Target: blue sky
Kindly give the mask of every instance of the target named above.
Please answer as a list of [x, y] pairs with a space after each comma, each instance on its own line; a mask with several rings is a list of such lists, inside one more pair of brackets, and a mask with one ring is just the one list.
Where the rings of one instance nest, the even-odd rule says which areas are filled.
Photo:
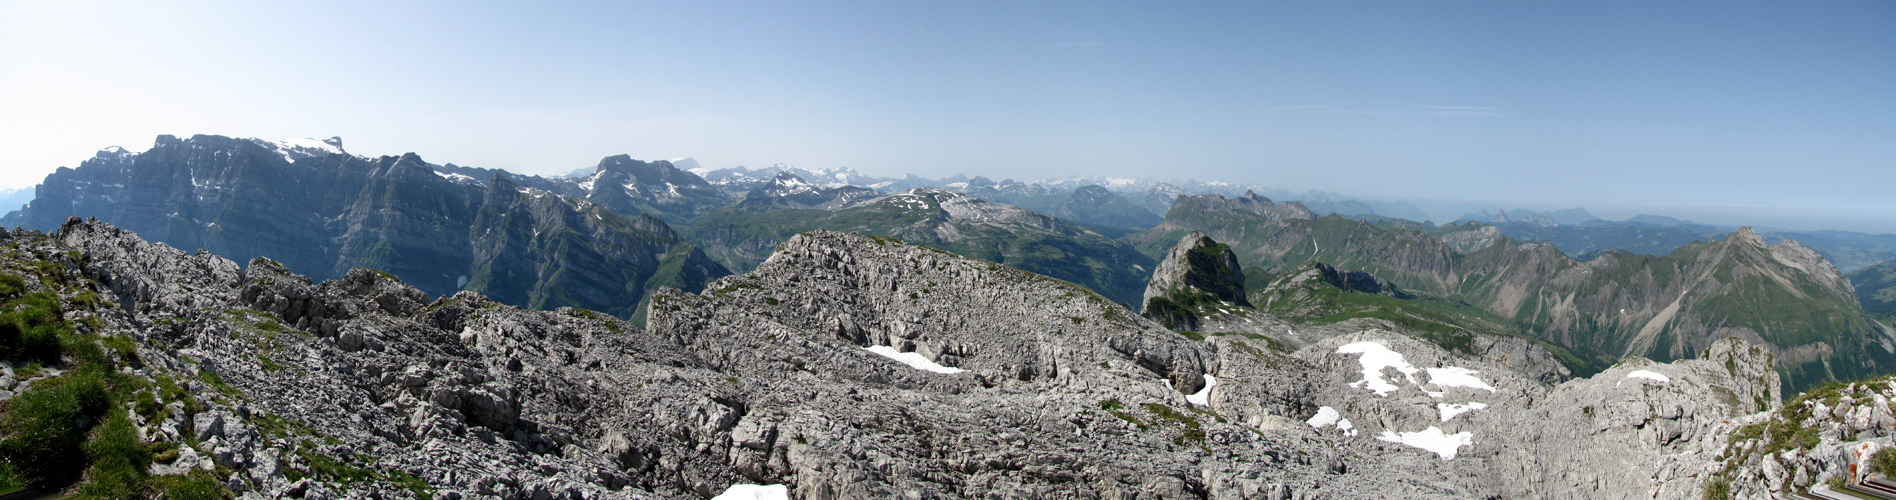
[[1582, 205], [1609, 219], [1653, 212], [1705, 222], [1896, 231], [1896, 2], [1390, 2], [1133, 4], [974, 2], [753, 3], [118, 2], [0, 0], [0, 187], [28, 187], [57, 165], [75, 165], [103, 146], [148, 147], [156, 134], [215, 134], [272, 138], [341, 136], [358, 155], [417, 152], [429, 160], [544, 174], [566, 172], [620, 152], [639, 158], [695, 157], [705, 166], [849, 166], [872, 175], [973, 175], [1019, 179], [1086, 174], [1232, 180], [1382, 199], [1487, 200], [1509, 208], [1556, 209]]

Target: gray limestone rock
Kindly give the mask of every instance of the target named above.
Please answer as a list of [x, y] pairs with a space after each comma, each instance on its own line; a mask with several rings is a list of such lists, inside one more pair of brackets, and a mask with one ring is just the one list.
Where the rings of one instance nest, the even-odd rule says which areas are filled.
[[[191, 413], [178, 401], [159, 401], [178, 414], [140, 430], [151, 441], [201, 441], [151, 473], [228, 470], [227, 489], [246, 496], [329, 498], [688, 498], [713, 497], [734, 484], [784, 484], [793, 498], [1688, 498], [1718, 472], [1732, 432], [1775, 410], [1780, 390], [1769, 351], [1733, 339], [1716, 342], [1696, 359], [1663, 364], [1633, 358], [1594, 377], [1552, 385], [1525, 368], [1532, 349], [1495, 344], [1469, 355], [1381, 328], [1334, 332], [1295, 344], [1253, 332], [1178, 334], [1072, 283], [883, 238], [819, 231], [795, 236], [753, 273], [720, 279], [698, 294], [667, 288], [653, 295], [647, 329], [582, 309], [522, 311], [469, 291], [431, 301], [411, 287], [367, 270], [317, 284], [265, 260], [242, 267], [214, 256], [181, 252], [107, 225], [74, 219], [55, 236], [16, 236], [48, 258], [62, 258], [112, 306], [97, 314], [99, 334], [133, 339], [142, 366], [124, 373], [181, 381], [203, 407]], [[1830, 439], [1884, 439], [1891, 393], [1882, 386], [1798, 402]], [[1784, 451], [1782, 473], [1724, 477], [1738, 491], [1825, 481], [1841, 462], [1822, 446]], [[359, 482], [325, 476], [339, 470], [365, 471]]]

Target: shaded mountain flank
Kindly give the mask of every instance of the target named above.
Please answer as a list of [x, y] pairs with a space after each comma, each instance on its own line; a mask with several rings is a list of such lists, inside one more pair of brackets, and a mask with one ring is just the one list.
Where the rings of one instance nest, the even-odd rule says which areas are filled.
[[1592, 366], [1607, 366], [1628, 355], [1663, 360], [1692, 358], [1717, 339], [1736, 336], [1771, 348], [1790, 387], [1807, 389], [1827, 380], [1849, 380], [1896, 370], [1896, 345], [1888, 331], [1867, 316], [1849, 281], [1818, 253], [1790, 239], [1771, 246], [1747, 227], [1719, 241], [1687, 244], [1662, 257], [1607, 251], [1580, 262], [1545, 244], [1519, 242], [1491, 233], [1492, 225], [1445, 226], [1434, 235], [1415, 230], [1389, 229], [1333, 216], [1315, 219], [1274, 216], [1257, 210], [1233, 209], [1228, 199], [1194, 204], [1182, 199], [1161, 225], [1125, 239], [1150, 255], [1159, 242], [1171, 242], [1195, 229], [1231, 246], [1241, 263], [1278, 276], [1314, 260], [1344, 270], [1365, 271], [1408, 292], [1471, 305], [1573, 353]]
[[[180, 249], [199, 249], [240, 258], [266, 257], [317, 279], [337, 279], [358, 267], [385, 271], [430, 295], [443, 296], [462, 290], [480, 291], [508, 304], [545, 309], [568, 306], [598, 310], [627, 319], [637, 314], [649, 291], [663, 285], [695, 289], [729, 272], [652, 216], [614, 210], [599, 202], [614, 202], [611, 196], [571, 197], [514, 183], [501, 173], [480, 181], [454, 171], [443, 174], [414, 154], [368, 158], [344, 153], [339, 143], [293, 144], [200, 135], [185, 139], [161, 135], [152, 149], [135, 154], [112, 148], [73, 168], [61, 168], [43, 181], [34, 202], [4, 219], [4, 224], [37, 229], [55, 229], [68, 216], [93, 217]], [[615, 157], [603, 162], [593, 180], [639, 179], [637, 166]]]

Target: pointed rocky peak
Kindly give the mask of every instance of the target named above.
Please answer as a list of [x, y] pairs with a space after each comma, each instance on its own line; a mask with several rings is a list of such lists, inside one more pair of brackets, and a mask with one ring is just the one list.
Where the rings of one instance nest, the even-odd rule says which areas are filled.
[[1245, 277], [1235, 255], [1227, 245], [1221, 244], [1201, 232], [1193, 231], [1183, 237], [1158, 264], [1144, 294], [1144, 314], [1178, 330], [1195, 330], [1198, 318], [1207, 316], [1207, 308], [1227, 304], [1250, 307], [1244, 288]]
[[1274, 203], [1268, 198], [1257, 194], [1251, 190], [1247, 190], [1244, 194], [1237, 199], [1247, 200], [1260, 203], [1264, 205], [1271, 205]]
[[1760, 248], [1764, 248], [1768, 246], [1762, 237], [1756, 233], [1752, 227], [1746, 226], [1740, 228], [1725, 240], [1735, 244], [1740, 243]]
[[778, 173], [772, 180], [772, 186], [779, 189], [791, 190], [800, 189], [811, 188], [815, 187], [800, 177], [790, 172], [787, 171]]
[[1498, 210], [1497, 214], [1488, 222], [1495, 224], [1506, 224], [1511, 222], [1505, 210]]

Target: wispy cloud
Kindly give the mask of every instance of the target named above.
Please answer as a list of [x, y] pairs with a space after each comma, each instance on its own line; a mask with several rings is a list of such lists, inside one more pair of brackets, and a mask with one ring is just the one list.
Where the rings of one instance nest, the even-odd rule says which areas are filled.
[[1331, 109], [1330, 112], [1346, 114], [1372, 115], [1385, 116], [1398, 116], [1408, 114], [1403, 112], [1370, 110], [1346, 109]]
[[1268, 107], [1261, 109], [1264, 111], [1281, 111], [1304, 110], [1314, 110], [1327, 109], [1331, 107], [1327, 105], [1290, 105], [1288, 106], [1282, 106]]
[[1062, 42], [1052, 45], [1057, 48], [1090, 48], [1103, 47], [1107, 45], [1105, 42]]
[[1509, 115], [1495, 108], [1486, 106], [1427, 106], [1428, 114], [1436, 116], [1456, 116], [1479, 117], [1490, 117], [1507, 116]]

